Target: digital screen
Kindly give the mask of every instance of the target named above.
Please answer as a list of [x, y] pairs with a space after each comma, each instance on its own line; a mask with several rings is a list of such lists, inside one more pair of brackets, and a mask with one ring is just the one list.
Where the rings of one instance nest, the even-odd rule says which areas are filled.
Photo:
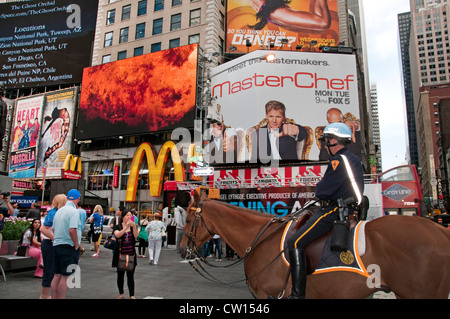
[[0, 83], [6, 88], [18, 88], [55, 85], [81, 82], [83, 68], [90, 65], [92, 48], [95, 32], [98, 4], [97, 0], [52, 0], [48, 1], [31, 1], [0, 4]]
[[226, 47], [227, 51], [237, 53], [245, 53], [260, 49], [267, 48], [286, 50], [296, 50], [297, 46], [302, 46], [303, 50], [314, 52], [319, 46], [336, 46], [339, 42], [339, 21], [337, 5], [337, 0], [315, 1], [302, 0], [282, 1], [274, 1], [252, 0], [247, 1], [237, 0], [228, 0], [227, 5], [227, 34]]
[[198, 51], [197, 44], [193, 44], [100, 65], [84, 69], [80, 101], [76, 139], [83, 139], [138, 134], [163, 130], [169, 130], [179, 127], [192, 128], [194, 124], [196, 93]]

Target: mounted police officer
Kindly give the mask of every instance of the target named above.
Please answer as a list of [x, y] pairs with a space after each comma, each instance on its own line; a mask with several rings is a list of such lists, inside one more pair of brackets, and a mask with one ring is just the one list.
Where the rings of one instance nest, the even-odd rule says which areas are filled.
[[316, 197], [322, 201], [322, 208], [316, 213], [293, 235], [288, 239], [287, 244], [289, 253], [291, 268], [292, 290], [291, 299], [301, 299], [305, 298], [307, 269], [304, 248], [307, 244], [320, 237], [332, 229], [334, 222], [339, 219], [339, 211], [338, 200], [345, 200], [353, 197], [356, 204], [361, 204], [364, 185], [363, 170], [361, 162], [359, 158], [348, 150], [346, 145], [350, 143], [352, 138], [352, 133], [350, 128], [343, 123], [331, 123], [325, 127], [323, 134], [319, 140], [326, 143], [327, 150], [333, 156], [330, 160], [326, 171], [321, 181], [317, 183], [316, 192]]

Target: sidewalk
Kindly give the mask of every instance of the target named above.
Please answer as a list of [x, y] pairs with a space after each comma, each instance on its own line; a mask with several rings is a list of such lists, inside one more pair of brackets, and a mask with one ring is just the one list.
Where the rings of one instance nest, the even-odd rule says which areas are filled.
[[[135, 276], [135, 298], [140, 299], [254, 299], [244, 281], [230, 285], [226, 285], [209, 281], [198, 274], [188, 263], [184, 262], [174, 248], [162, 247], [159, 265], [149, 265], [148, 258], [138, 258]], [[99, 258], [91, 257], [93, 252], [89, 251], [89, 246], [88, 242], [81, 242], [86, 252], [80, 258], [80, 288], [70, 288], [67, 293], [67, 299], [116, 299], [118, 295], [116, 283], [116, 269], [111, 267], [112, 252], [102, 247]], [[41, 291], [41, 280], [33, 277], [34, 270], [28, 270], [17, 272], [7, 272], [7, 282], [0, 278], [0, 299], [38, 299]], [[208, 272], [222, 282], [236, 282], [245, 278], [243, 264], [223, 269], [205, 266]], [[232, 262], [225, 260], [216, 263], [213, 258], [208, 258], [208, 262], [223, 266]], [[129, 297], [125, 278], [125, 298]]]

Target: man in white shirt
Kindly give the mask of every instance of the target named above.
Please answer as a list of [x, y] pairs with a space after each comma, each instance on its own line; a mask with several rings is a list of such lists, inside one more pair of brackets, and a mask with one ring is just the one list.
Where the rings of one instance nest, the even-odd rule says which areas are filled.
[[76, 265], [78, 264], [80, 244], [78, 236], [78, 230], [82, 227], [79, 213], [77, 207], [81, 195], [79, 191], [75, 189], [71, 189], [67, 195], [67, 201], [66, 205], [60, 208], [55, 216], [53, 221], [54, 235], [53, 247], [54, 259], [54, 277], [51, 285], [52, 299], [65, 299], [67, 291], [67, 280], [69, 276], [73, 274]]

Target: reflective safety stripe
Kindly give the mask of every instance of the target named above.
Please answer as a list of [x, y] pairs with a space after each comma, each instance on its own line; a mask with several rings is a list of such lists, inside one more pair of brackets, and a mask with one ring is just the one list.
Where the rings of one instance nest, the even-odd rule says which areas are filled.
[[341, 154], [342, 159], [343, 158], [347, 173], [351, 182], [354, 192], [357, 197], [357, 202], [358, 206], [361, 202], [362, 200], [362, 195], [360, 191], [357, 183], [355, 179], [350, 165], [346, 156]]
[[297, 245], [300, 240], [301, 239], [312, 229], [314, 228], [321, 219], [327, 216], [336, 211], [339, 207], [336, 206], [334, 209], [326, 213], [317, 219], [307, 230], [303, 232], [295, 242], [294, 245], [295, 248], [298, 248]]

